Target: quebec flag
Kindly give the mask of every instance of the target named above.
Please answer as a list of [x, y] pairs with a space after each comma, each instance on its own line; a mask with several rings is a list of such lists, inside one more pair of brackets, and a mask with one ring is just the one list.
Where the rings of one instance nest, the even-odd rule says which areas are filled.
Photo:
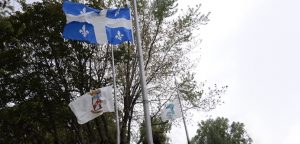
[[100, 10], [89, 7], [83, 4], [70, 2], [69, 1], [65, 1], [62, 6], [63, 10], [66, 15], [66, 19], [67, 21], [63, 33], [63, 37], [67, 39], [86, 41], [90, 43], [99, 44], [120, 44], [126, 41], [132, 41], [132, 22], [129, 8], [107, 9]]

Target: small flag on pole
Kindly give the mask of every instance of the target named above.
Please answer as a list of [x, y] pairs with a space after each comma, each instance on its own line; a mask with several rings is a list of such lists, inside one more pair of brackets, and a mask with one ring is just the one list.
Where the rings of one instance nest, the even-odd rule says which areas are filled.
[[164, 120], [164, 122], [168, 120], [172, 121], [176, 119], [176, 118], [180, 118], [182, 115], [180, 108], [180, 106], [177, 98], [174, 98], [176, 99], [172, 101], [168, 103], [167, 103], [164, 109], [162, 109], [161, 114], [161, 118], [163, 122]]
[[126, 41], [132, 41], [132, 22], [130, 14], [130, 8], [106, 9], [99, 10], [97, 9], [91, 8], [83, 4], [66, 1], [63, 4], [63, 10], [66, 15], [66, 19], [67, 21], [63, 33], [63, 37], [67, 39], [86, 41], [90, 43], [101, 44], [120, 44]]
[[77, 118], [79, 124], [83, 124], [101, 115], [105, 112], [114, 112], [114, 106], [112, 94], [112, 86], [109, 86], [105, 87], [94, 90], [79, 97], [73, 101], [69, 103], [69, 106]]

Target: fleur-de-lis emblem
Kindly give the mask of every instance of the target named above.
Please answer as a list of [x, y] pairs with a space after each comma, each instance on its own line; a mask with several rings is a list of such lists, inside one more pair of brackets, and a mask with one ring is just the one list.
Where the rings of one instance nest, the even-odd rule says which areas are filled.
[[82, 10], [81, 12], [80, 10], [80, 14], [85, 14], [86, 13], [86, 9], [85, 6]]
[[89, 31], [87, 30], [85, 25], [83, 25], [83, 26], [79, 31], [85, 38], [89, 33]]
[[116, 39], [121, 40], [122, 40], [122, 38], [124, 35], [119, 31], [117, 31], [117, 35], [115, 37]]
[[117, 11], [116, 11], [114, 16], [116, 17], [119, 13], [120, 12], [120, 8], [118, 8]]

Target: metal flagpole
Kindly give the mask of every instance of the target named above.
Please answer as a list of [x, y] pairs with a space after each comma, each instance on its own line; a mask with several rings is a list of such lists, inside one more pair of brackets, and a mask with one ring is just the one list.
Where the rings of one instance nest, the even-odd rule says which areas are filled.
[[187, 140], [188, 144], [190, 144], [189, 137], [186, 124], [185, 117], [183, 113], [183, 110], [181, 100], [179, 94], [178, 86], [177, 81], [175, 76], [174, 75], [176, 89], [177, 93], [177, 97], [179, 102], [180, 107], [182, 116], [185, 129]]
[[138, 19], [137, 6], [136, 0], [133, 0], [134, 16], [135, 20], [136, 34], [136, 38], [138, 54], [139, 62], [140, 78], [142, 90], [143, 101], [144, 113], [146, 128], [146, 134], [148, 142], [148, 144], [153, 144], [152, 130], [151, 123], [149, 108], [149, 103], [147, 94], [146, 89], [146, 84], [144, 68], [144, 63], [142, 50], [141, 45], [141, 40], [139, 23]]
[[120, 132], [119, 119], [118, 108], [117, 104], [116, 89], [116, 80], [114, 61], [114, 50], [113, 52], [114, 47], [112, 44], [111, 48], [112, 60], [112, 65], [113, 79], [114, 95], [114, 102], [115, 114], [116, 124], [117, 130], [116, 134], [117, 138], [116, 144], [120, 144]]

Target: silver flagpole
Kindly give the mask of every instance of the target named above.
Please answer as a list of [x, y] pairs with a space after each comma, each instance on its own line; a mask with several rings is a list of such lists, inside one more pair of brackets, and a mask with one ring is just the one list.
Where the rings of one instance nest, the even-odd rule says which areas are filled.
[[142, 90], [143, 101], [144, 113], [146, 128], [146, 132], [148, 143], [149, 144], [153, 144], [152, 130], [151, 123], [149, 108], [149, 104], [146, 87], [146, 82], [145, 78], [144, 65], [143, 55], [141, 45], [141, 40], [139, 23], [138, 19], [137, 6], [136, 0], [133, 0], [134, 7], [133, 5], [134, 10], [134, 14], [136, 31], [136, 38], [138, 54], [139, 62], [140, 78]]
[[190, 144], [189, 137], [186, 124], [185, 117], [183, 113], [183, 110], [181, 100], [179, 95], [179, 91], [178, 87], [179, 89], [176, 78], [174, 75], [176, 89], [177, 93], [177, 95], [180, 107], [182, 115], [184, 125], [186, 134], [186, 136], [188, 144]]
[[113, 52], [114, 47], [115, 46], [111, 45], [112, 62], [112, 66], [113, 78], [114, 94], [114, 104], [115, 112], [116, 126], [117, 130], [116, 135], [117, 139], [116, 144], [120, 144], [120, 132], [119, 119], [118, 108], [117, 104], [116, 89], [116, 80], [114, 61], [114, 52]]

